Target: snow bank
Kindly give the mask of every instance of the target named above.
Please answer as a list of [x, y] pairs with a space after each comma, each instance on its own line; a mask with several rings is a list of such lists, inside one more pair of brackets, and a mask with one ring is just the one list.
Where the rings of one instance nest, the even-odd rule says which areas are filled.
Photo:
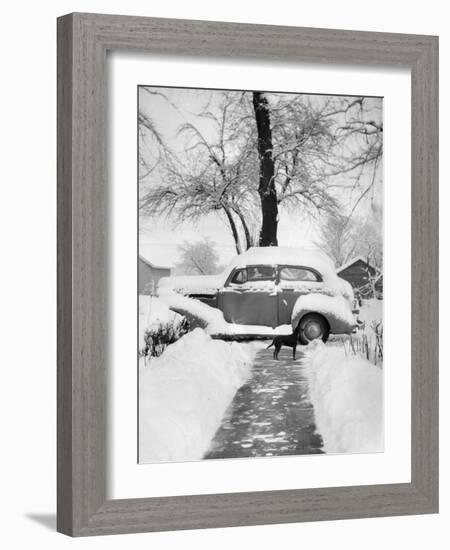
[[309, 384], [309, 396], [314, 407], [317, 429], [323, 438], [325, 452], [330, 453], [346, 453], [379, 452], [383, 451], [383, 383], [382, 370], [367, 361], [358, 355], [349, 354], [342, 345], [325, 345], [321, 342], [315, 341], [308, 346], [303, 364], [307, 367], [306, 371]]
[[292, 327], [294, 331], [300, 320], [306, 313], [317, 312], [325, 316], [330, 324], [331, 332], [336, 333], [349, 333], [356, 324], [349, 302], [341, 295], [331, 296], [320, 293], [311, 293], [306, 295], [300, 296], [296, 302], [292, 312]]
[[202, 330], [198, 328], [167, 348], [161, 357], [153, 359], [146, 367], [141, 359], [139, 370], [139, 459], [140, 463], [153, 462], [186, 461], [201, 459], [208, 448], [226, 410], [237, 390], [249, 377], [256, 348], [253, 344], [228, 343], [212, 339]]

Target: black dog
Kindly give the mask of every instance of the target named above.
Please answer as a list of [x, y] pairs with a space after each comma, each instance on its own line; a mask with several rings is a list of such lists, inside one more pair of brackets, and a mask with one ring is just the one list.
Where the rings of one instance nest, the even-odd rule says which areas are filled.
[[293, 348], [293, 359], [296, 360], [296, 348], [298, 344], [298, 334], [299, 330], [297, 328], [292, 334], [288, 335], [278, 335], [274, 337], [272, 343], [265, 349], [268, 349], [273, 346], [274, 346], [273, 358], [278, 360], [278, 356], [281, 349], [283, 345], [288, 346]]

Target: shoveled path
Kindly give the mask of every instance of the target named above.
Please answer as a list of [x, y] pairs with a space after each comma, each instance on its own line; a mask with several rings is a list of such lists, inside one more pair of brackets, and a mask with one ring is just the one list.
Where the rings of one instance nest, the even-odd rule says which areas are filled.
[[310, 454], [322, 453], [322, 438], [315, 430], [313, 407], [307, 396], [307, 382], [301, 362], [302, 352], [297, 348], [297, 361], [293, 361], [291, 348], [281, 350], [278, 361], [272, 359], [272, 348], [257, 352], [251, 378], [247, 383], [239, 389], [227, 411], [206, 455], [205, 459]]

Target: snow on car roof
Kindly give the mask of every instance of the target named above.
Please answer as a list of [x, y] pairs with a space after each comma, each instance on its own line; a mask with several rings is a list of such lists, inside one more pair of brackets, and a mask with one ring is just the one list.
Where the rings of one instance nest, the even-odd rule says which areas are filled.
[[326, 254], [319, 249], [315, 248], [301, 247], [252, 247], [242, 254], [234, 258], [230, 264], [230, 268], [244, 267], [248, 265], [262, 264], [275, 265], [285, 264], [290, 265], [300, 265], [313, 268], [323, 274], [332, 271], [334, 274], [335, 268], [333, 262]]

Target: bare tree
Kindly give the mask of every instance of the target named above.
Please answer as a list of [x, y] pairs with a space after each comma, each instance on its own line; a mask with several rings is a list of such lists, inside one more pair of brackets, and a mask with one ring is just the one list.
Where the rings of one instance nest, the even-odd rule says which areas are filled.
[[341, 266], [351, 259], [355, 254], [357, 247], [355, 228], [355, 224], [348, 217], [337, 213], [334, 213], [327, 216], [325, 220], [320, 227], [320, 233], [319, 240], [316, 244], [326, 252], [333, 260], [336, 266]]
[[382, 154], [382, 127], [381, 112], [376, 110], [377, 102], [366, 98], [334, 97], [314, 98], [313, 102], [309, 96], [286, 94], [265, 94], [253, 91], [253, 106], [255, 114], [259, 160], [259, 193], [262, 211], [262, 222], [259, 246], [276, 244], [279, 211], [280, 207], [294, 209], [302, 215], [324, 213], [329, 216], [336, 228], [339, 224], [341, 233], [349, 231], [349, 224], [344, 217], [340, 218], [340, 196], [346, 188], [355, 196], [352, 214], [374, 186]]
[[[139, 181], [142, 182], [157, 168], [163, 156], [173, 154], [157, 127], [152, 117], [146, 112], [142, 106], [142, 101], [139, 101], [138, 120], [138, 135], [139, 141], [138, 148], [139, 170]], [[165, 101], [169, 101], [165, 94], [160, 91], [145, 87], [140, 87], [139, 92], [143, 96], [162, 97]]]
[[[377, 124], [371, 120], [366, 121], [365, 98], [315, 98], [313, 102], [309, 96], [298, 95], [294, 96], [274, 95], [272, 111], [274, 146], [275, 174], [278, 202], [286, 206], [303, 207], [304, 211], [331, 213], [339, 208], [339, 196], [345, 188], [355, 191], [357, 198], [373, 186], [382, 153], [382, 123]], [[375, 103], [371, 107], [368, 112], [373, 116]], [[370, 172], [371, 179], [364, 177]]]
[[316, 244], [326, 252], [334, 261], [337, 267], [341, 266], [356, 256], [364, 258], [370, 266], [381, 273], [383, 262], [382, 223], [380, 210], [374, 206], [370, 214], [363, 217], [357, 217], [335, 213], [328, 215], [320, 225], [319, 238]]
[[218, 265], [219, 257], [215, 249], [214, 244], [208, 237], [203, 240], [191, 243], [185, 241], [183, 245], [179, 246], [179, 250], [181, 254], [182, 259], [181, 263], [176, 266], [177, 271], [183, 274], [203, 275], [214, 274], [218, 272]]
[[[290, 208], [301, 216], [323, 214], [338, 218], [342, 211], [341, 199], [344, 195], [353, 206], [347, 217], [353, 217], [375, 187], [382, 157], [382, 127], [381, 111], [377, 102], [368, 98], [338, 97], [312, 97], [304, 95], [262, 93], [256, 92], [214, 92], [215, 100], [198, 115], [198, 123], [185, 123], [179, 130], [180, 139], [188, 143], [182, 155], [175, 156], [166, 146], [148, 116], [138, 121], [146, 136], [150, 135], [157, 154], [151, 169], [157, 166], [158, 176], [142, 196], [141, 211], [144, 215], [165, 215], [184, 220], [195, 220], [212, 213], [220, 215], [228, 225], [235, 244], [236, 252], [240, 253], [257, 242], [261, 246], [278, 245], [277, 232], [280, 212]], [[260, 208], [255, 210], [255, 201], [260, 201]], [[209, 131], [205, 131], [205, 126], [202, 121], [206, 121]]]
[[238, 255], [253, 244], [252, 229], [253, 216], [252, 211], [255, 189], [251, 183], [255, 176], [254, 148], [248, 131], [242, 128], [242, 118], [235, 114], [239, 110], [241, 93], [225, 93], [223, 97], [217, 114], [210, 111], [203, 112], [198, 117], [206, 119], [213, 125], [216, 131], [216, 139], [207, 138], [200, 129], [191, 123], [183, 124], [178, 134], [188, 140], [189, 144], [186, 148], [184, 163], [173, 155], [166, 155], [160, 168], [161, 178], [164, 182], [151, 188], [145, 195], [141, 203], [141, 211], [147, 214], [167, 214], [186, 220], [196, 220], [210, 213], [217, 213], [223, 215], [230, 228]]

